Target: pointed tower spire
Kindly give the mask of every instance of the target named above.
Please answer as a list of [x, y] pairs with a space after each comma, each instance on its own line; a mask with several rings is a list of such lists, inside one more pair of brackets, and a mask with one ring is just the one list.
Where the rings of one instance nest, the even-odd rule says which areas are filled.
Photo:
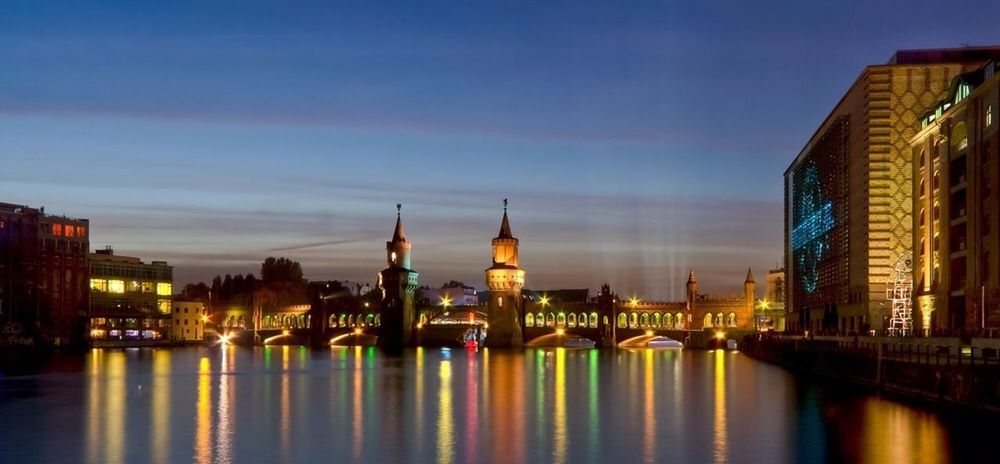
[[405, 235], [401, 219], [401, 204], [397, 202], [397, 221], [395, 227], [394, 233], [391, 242], [406, 242]]
[[504, 213], [500, 230], [497, 238], [513, 238], [509, 222], [507, 210], [508, 208], [508, 200], [506, 197], [503, 201], [504, 209]]
[[755, 282], [753, 277], [751, 268], [748, 267], [748, 270], [746, 278], [745, 283], [753, 283]]
[[688, 283], [695, 283], [697, 282], [694, 270], [693, 271], [693, 267], [689, 272]]

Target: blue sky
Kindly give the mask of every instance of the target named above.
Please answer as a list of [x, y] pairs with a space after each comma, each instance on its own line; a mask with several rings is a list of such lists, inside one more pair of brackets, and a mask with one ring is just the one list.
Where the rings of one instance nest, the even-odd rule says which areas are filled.
[[706, 291], [737, 292], [748, 265], [760, 277], [781, 260], [781, 172], [866, 63], [883, 63], [895, 49], [1000, 43], [997, 2], [773, 2], [707, 1], [703, 2], [0, 2], [0, 200], [46, 207], [48, 211], [92, 219], [91, 245], [174, 263], [179, 284], [226, 272], [251, 272], [268, 255], [285, 255], [301, 261], [308, 277], [371, 281], [384, 264], [383, 242], [391, 235], [396, 202], [401, 202], [422, 283], [434, 285], [456, 278], [481, 287], [504, 196], [510, 198], [513, 229], [522, 241], [522, 259], [532, 288], [591, 287], [608, 280], [617, 291], [652, 298], [680, 298], [687, 269], [694, 266]]

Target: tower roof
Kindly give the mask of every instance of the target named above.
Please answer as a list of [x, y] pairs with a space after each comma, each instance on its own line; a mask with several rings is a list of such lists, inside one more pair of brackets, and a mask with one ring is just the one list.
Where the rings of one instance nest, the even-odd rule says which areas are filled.
[[697, 282], [694, 270], [693, 271], [693, 267], [689, 272], [688, 283], [693, 283]]
[[748, 266], [748, 270], [746, 278], [745, 283], [755, 283], [752, 273], [751, 267], [750, 269]]
[[404, 230], [401, 218], [401, 204], [397, 204], [397, 220], [391, 242], [406, 242]]
[[504, 198], [504, 212], [500, 229], [499, 233], [497, 238], [507, 239], [514, 238], [510, 227], [508, 215], [507, 210], [508, 200]]

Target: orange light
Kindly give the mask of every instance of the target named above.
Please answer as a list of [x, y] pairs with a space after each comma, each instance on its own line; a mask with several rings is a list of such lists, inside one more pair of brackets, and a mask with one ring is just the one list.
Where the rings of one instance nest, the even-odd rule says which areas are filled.
[[558, 329], [556, 329], [556, 333], [559, 337], [560, 336], [564, 335], [565, 332], [564, 329], [560, 328]]
[[423, 323], [418, 323], [416, 327], [418, 330], [423, 328]]
[[652, 330], [648, 330], [645, 332], [646, 336], [651, 337], [654, 335], [654, 331]]
[[285, 335], [286, 336], [290, 334], [289, 329], [288, 331], [287, 329], [282, 331], [282, 335]]
[[726, 335], [725, 333], [720, 331], [715, 333], [715, 338], [720, 339], [720, 340], [725, 339]]
[[357, 335], [361, 335], [363, 332], [361, 328], [355, 328], [354, 330], [354, 334]]

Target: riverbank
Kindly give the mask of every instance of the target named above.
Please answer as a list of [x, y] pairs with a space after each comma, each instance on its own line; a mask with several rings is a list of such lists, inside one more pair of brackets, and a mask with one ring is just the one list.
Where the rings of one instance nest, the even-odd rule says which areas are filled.
[[763, 337], [752, 335], [744, 339], [740, 350], [747, 356], [786, 368], [792, 371], [847, 381], [897, 395], [929, 403], [957, 406], [1000, 413], [1000, 361], [995, 356], [975, 356], [973, 350], [926, 343], [915, 340], [911, 343], [890, 343], [880, 339], [818, 340], [795, 337]]

